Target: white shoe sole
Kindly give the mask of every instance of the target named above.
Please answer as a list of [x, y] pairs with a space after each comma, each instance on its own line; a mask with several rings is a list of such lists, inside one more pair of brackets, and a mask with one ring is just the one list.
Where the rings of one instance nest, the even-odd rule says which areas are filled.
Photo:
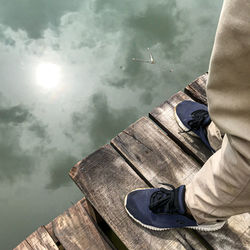
[[[217, 223], [208, 225], [205, 224], [196, 226], [191, 226], [181, 227], [179, 228], [184, 228], [193, 229], [199, 231], [203, 231], [207, 232], [212, 231], [216, 231], [222, 228], [226, 222], [227, 221], [225, 221]], [[126, 207], [127, 203], [127, 198], [128, 194], [127, 194], [124, 200], [124, 206], [126, 211], [131, 218], [142, 226], [148, 229], [150, 229], [156, 231], [163, 231], [172, 229], [176, 229], [174, 228], [160, 228], [145, 224], [144, 224], [140, 221], [133, 217], [133, 215], [128, 211]], [[131, 192], [139, 190], [143, 190], [148, 189], [146, 188], [139, 188], [132, 191]], [[151, 189], [151, 188], [147, 188], [149, 189]]]

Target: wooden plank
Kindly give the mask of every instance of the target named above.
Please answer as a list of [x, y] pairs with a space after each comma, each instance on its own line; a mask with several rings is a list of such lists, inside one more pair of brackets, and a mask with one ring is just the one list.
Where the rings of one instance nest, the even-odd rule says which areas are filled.
[[56, 244], [50, 236], [44, 226], [41, 226], [26, 239], [26, 240], [31, 247], [36, 250], [49, 249], [54, 250], [58, 250], [58, 248]]
[[143, 117], [123, 131], [117, 136], [111, 140], [111, 144], [135, 167], [138, 172], [154, 186], [158, 186], [160, 176], [162, 182], [172, 183], [177, 186], [190, 182], [193, 177], [199, 168], [199, 164], [183, 152], [181, 148], [172, 140], [152, 121], [148, 117]]
[[95, 250], [104, 249], [108, 250], [112, 249], [102, 237], [93, 223], [82, 205], [81, 201], [78, 202], [70, 208], [61, 215], [54, 219], [52, 223], [53, 227], [53, 231], [55, 235], [59, 241], [66, 250], [89, 249]]
[[206, 88], [207, 81], [208, 77], [208, 73], [207, 73], [203, 75], [194, 80], [194, 81], [185, 88], [185, 93], [186, 93], [196, 101], [207, 105]]
[[[176, 186], [189, 183], [195, 174], [200, 169], [199, 165], [182, 152], [180, 148], [165, 135], [153, 122], [146, 118], [142, 118], [117, 136], [111, 142], [114, 146], [141, 175], [155, 186], [159, 186], [158, 182], [164, 182], [172, 184]], [[231, 217], [226, 225], [221, 230], [214, 232], [198, 232], [206, 241], [211, 246], [215, 249], [227, 249], [232, 250], [249, 248], [250, 238], [249, 232], [250, 230], [250, 215], [248, 214]], [[180, 234], [184, 233], [180, 230]]]
[[118, 153], [109, 145], [105, 145], [94, 153], [89, 156], [80, 163], [74, 166], [70, 172], [71, 177], [85, 194], [87, 198], [112, 229], [126, 246], [129, 249], [192, 249], [188, 241], [181, 236], [176, 230], [172, 230], [163, 232], [153, 232], [142, 227], [130, 219], [126, 213], [124, 207], [124, 199], [127, 193], [136, 188], [141, 187], [147, 187], [147, 186]]
[[212, 154], [208, 148], [204, 145], [200, 139], [187, 133], [181, 133], [182, 131], [178, 125], [175, 119], [174, 110], [176, 105], [181, 102], [185, 100], [192, 100], [187, 95], [180, 91], [162, 104], [154, 109], [149, 113], [149, 117], [165, 131], [166, 131], [169, 136], [180, 146], [195, 158], [202, 164], [206, 162], [206, 161]]
[[28, 243], [25, 239], [23, 242], [22, 242], [15, 248], [12, 250], [32, 250], [33, 249]]

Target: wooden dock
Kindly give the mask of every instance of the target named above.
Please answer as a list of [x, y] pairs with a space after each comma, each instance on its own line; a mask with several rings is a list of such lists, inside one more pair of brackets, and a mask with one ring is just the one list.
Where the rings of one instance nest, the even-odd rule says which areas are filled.
[[53, 221], [46, 225], [40, 227], [16, 247], [15, 250], [41, 250], [50, 249], [54, 250], [73, 249], [98, 249], [109, 250], [114, 249], [112, 244], [96, 223], [94, 219], [91, 214], [92, 208], [89, 207], [87, 200], [84, 198], [73, 206], [57, 217]]
[[211, 156], [211, 152], [205, 147], [199, 139], [181, 131], [174, 118], [174, 108], [180, 101], [192, 99], [202, 103], [207, 104], [205, 88], [208, 74], [204, 74], [185, 88], [185, 93], [180, 91], [162, 104], [151, 111], [148, 117], [143, 117], [134, 123], [111, 140], [110, 144], [105, 145], [75, 165], [70, 172], [71, 177], [81, 190], [86, 198], [75, 205], [46, 226], [41, 227], [15, 249], [126, 249], [121, 245], [112, 244], [100, 227], [103, 222], [111, 228], [114, 233], [127, 248], [132, 250], [141, 249], [212, 249], [229, 250], [250, 249], [250, 214], [245, 214], [231, 217], [221, 230], [214, 232], [199, 232], [189, 229], [177, 229], [160, 232], [151, 231], [142, 227], [130, 219], [124, 208], [124, 198], [131, 190], [142, 187], [157, 187], [159, 182], [171, 183], [176, 186], [189, 183], [207, 159]]

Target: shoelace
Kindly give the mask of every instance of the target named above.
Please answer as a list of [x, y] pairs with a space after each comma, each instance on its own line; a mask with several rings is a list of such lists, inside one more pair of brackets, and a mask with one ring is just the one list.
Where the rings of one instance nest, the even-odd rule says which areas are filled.
[[208, 111], [204, 110], [198, 110], [194, 111], [191, 115], [193, 119], [189, 121], [188, 122], [189, 127], [190, 125], [190, 129], [188, 131], [184, 131], [181, 133], [187, 133], [193, 130], [197, 130], [201, 127], [205, 127], [207, 125], [204, 125], [204, 121], [208, 118], [209, 114]]
[[151, 195], [149, 208], [152, 212], [157, 213], [163, 213], [172, 214], [178, 210], [178, 206], [177, 208], [178, 202], [177, 200], [178, 196], [177, 191], [175, 187], [173, 185], [165, 183], [161, 183], [159, 184], [165, 185], [171, 187], [171, 190], [168, 190], [164, 188], [160, 188], [159, 190], [155, 192]]

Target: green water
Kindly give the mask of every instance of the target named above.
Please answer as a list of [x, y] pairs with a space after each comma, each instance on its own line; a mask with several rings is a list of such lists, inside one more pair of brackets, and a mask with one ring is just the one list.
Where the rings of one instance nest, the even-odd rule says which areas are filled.
[[[68, 176], [69, 169], [79, 160], [107, 142], [119, 132], [183, 87], [197, 76], [207, 71], [215, 32], [221, 7], [223, 1], [186, 0], [168, 1], [129, 0], [125, 1], [109, 0], [82, 1], [78, 0], [0, 0], [0, 177], [0, 216], [1, 222], [0, 235], [1, 249], [11, 249], [40, 226], [47, 223], [83, 196]], [[151, 64], [132, 61], [132, 58], [148, 60], [149, 54], [148, 47], [157, 63]]]

